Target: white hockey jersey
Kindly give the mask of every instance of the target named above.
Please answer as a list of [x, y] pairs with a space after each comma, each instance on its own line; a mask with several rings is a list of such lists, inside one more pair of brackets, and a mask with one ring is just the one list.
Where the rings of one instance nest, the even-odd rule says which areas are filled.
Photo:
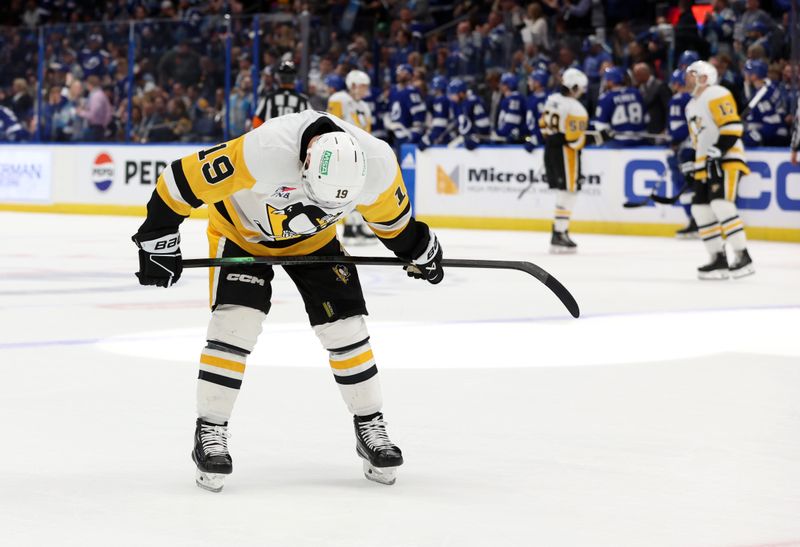
[[368, 104], [362, 100], [357, 101], [346, 91], [338, 91], [329, 97], [327, 111], [332, 114], [360, 128], [369, 133], [372, 125], [371, 110]]
[[[412, 213], [400, 170], [391, 146], [357, 127], [341, 120], [332, 120], [324, 113], [309, 110], [273, 119], [240, 137], [177, 160], [165, 169], [159, 177], [156, 191], [165, 204], [177, 214], [187, 216], [191, 210], [205, 203], [209, 205], [209, 234], [226, 237], [251, 254], [266, 256], [309, 254], [322, 247], [335, 238], [335, 222], [355, 208], [361, 213], [376, 235], [387, 241], [398, 236], [410, 221]], [[355, 202], [339, 208], [327, 208], [315, 203], [306, 195], [301, 178], [302, 162], [301, 153], [304, 131], [324, 117], [353, 137], [359, 144], [367, 158], [367, 179], [365, 187]]]
[[588, 125], [588, 113], [582, 104], [574, 98], [565, 96], [559, 93], [552, 93], [546, 100], [543, 111], [539, 119], [539, 125], [543, 135], [546, 138], [560, 133], [564, 135], [565, 145], [574, 150], [581, 150], [586, 145], [586, 132]]
[[695, 153], [695, 179], [704, 180], [706, 176], [705, 166], [708, 150], [712, 146], [716, 146], [721, 136], [731, 136], [736, 138], [735, 142], [732, 147], [728, 149], [722, 157], [722, 161], [734, 168], [745, 173], [750, 172], [745, 162], [744, 147], [741, 137], [743, 133], [743, 127], [734, 98], [730, 92], [723, 86], [715, 85], [707, 87], [699, 96], [691, 98], [686, 107], [686, 115], [690, 136]]

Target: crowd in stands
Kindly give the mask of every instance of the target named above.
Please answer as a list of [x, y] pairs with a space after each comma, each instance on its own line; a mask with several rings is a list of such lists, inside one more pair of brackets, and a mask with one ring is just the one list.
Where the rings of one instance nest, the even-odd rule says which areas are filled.
[[[310, 14], [308, 82], [296, 84], [310, 96], [313, 108], [325, 109], [331, 75], [343, 76], [357, 68], [371, 75], [375, 107], [386, 106], [390, 86], [396, 82], [397, 66], [408, 65], [413, 69], [412, 81], [423, 97], [434, 96], [430, 87], [434, 77], [457, 78], [485, 105], [492, 128], [496, 128], [501, 92], [501, 73], [514, 74], [521, 94], [528, 94], [528, 77], [539, 69], [548, 73], [546, 88], [556, 87], [561, 70], [577, 66], [590, 78], [587, 106], [594, 113], [607, 67], [621, 67], [629, 85], [639, 89], [648, 111], [666, 107], [671, 92], [665, 85], [684, 50], [695, 50], [715, 64], [722, 80], [751, 94], [743, 70], [747, 59], [765, 62], [769, 78], [781, 93], [783, 123], [790, 127], [797, 102], [797, 84], [793, 85], [789, 15], [790, 0], [710, 0], [699, 25], [693, 10], [699, 3], [677, 0], [660, 3], [625, 0], [366, 0], [355, 4], [349, 1], [129, 0], [81, 1], [73, 0], [10, 0], [0, 16], [0, 140], [49, 141], [214, 142], [248, 131], [257, 102], [256, 93], [263, 94], [277, 85], [273, 74], [282, 60], [290, 59], [301, 67], [303, 49], [299, 14]], [[253, 31], [254, 14], [288, 14], [287, 21], [264, 21]], [[650, 132], [664, 131], [667, 115], [651, 116]], [[44, 51], [42, 86], [38, 86], [40, 35]], [[133, 66], [129, 66], [130, 21], [134, 32]], [[230, 42], [230, 75], [226, 75], [227, 38]], [[258, 58], [253, 59], [253, 40], [257, 40]]]

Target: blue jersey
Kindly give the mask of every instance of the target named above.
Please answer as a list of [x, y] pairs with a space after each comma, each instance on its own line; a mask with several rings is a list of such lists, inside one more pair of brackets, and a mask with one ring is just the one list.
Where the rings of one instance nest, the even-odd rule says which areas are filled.
[[29, 135], [17, 118], [13, 111], [4, 106], [0, 106], [0, 142], [18, 142], [28, 139]]
[[[744, 136], [744, 145], [749, 146], [778, 146], [785, 145], [789, 137], [788, 127], [785, 122], [786, 112], [784, 99], [779, 88], [768, 79], [764, 85], [768, 88], [765, 94], [751, 110], [746, 119], [747, 130]], [[753, 95], [759, 91], [754, 89]]]
[[389, 98], [390, 118], [395, 139], [398, 144], [419, 142], [423, 132], [426, 114], [426, 107], [418, 90], [412, 85], [403, 86], [397, 85], [392, 88]]
[[371, 134], [377, 138], [385, 140], [388, 136], [383, 119], [384, 115], [388, 110], [388, 105], [385, 97], [379, 88], [374, 87], [370, 87], [370, 93], [364, 100], [370, 108], [372, 119]]
[[525, 106], [524, 99], [520, 93], [515, 91], [501, 99], [498, 109], [498, 115], [496, 131], [497, 136], [501, 137], [507, 143], [519, 143], [525, 134]]
[[480, 136], [488, 136], [490, 129], [490, 122], [488, 114], [481, 100], [476, 96], [470, 92], [465, 99], [457, 103], [452, 103], [452, 110], [453, 116], [457, 121], [459, 135], [465, 139], [477, 144], [480, 140]]
[[689, 136], [688, 125], [685, 114], [686, 106], [691, 98], [691, 94], [684, 92], [679, 92], [672, 97], [668, 105], [668, 130], [672, 145], [679, 145], [687, 140]]
[[539, 120], [543, 112], [547, 97], [547, 93], [543, 92], [528, 94], [526, 108], [526, 123], [527, 133], [533, 145], [537, 146], [543, 143], [543, 139], [539, 124]]
[[79, 55], [79, 62], [83, 71], [83, 77], [86, 78], [93, 75], [101, 77], [107, 74], [106, 62], [109, 58], [109, 53], [104, 50], [93, 50], [89, 48], [84, 48]]
[[612, 140], [627, 144], [638, 144], [642, 142], [640, 138], [629, 135], [631, 133], [640, 133], [645, 131], [647, 123], [642, 96], [638, 90], [633, 88], [626, 88], [606, 92], [599, 97], [596, 111], [595, 128], [600, 129], [612, 129], [616, 134]]
[[445, 95], [432, 97], [429, 103], [429, 111], [431, 115], [430, 127], [426, 136], [429, 144], [447, 144], [450, 136], [446, 135], [449, 121], [451, 117], [451, 103]]

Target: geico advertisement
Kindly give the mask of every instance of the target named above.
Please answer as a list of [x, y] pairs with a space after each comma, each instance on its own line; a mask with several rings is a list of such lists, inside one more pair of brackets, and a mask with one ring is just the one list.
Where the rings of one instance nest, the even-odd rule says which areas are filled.
[[[556, 198], [545, 182], [541, 149], [530, 154], [517, 147], [476, 149], [475, 150], [434, 148], [416, 154], [416, 211], [422, 215], [465, 216], [509, 218], [548, 218], [552, 216]], [[638, 208], [624, 208], [623, 203], [644, 201], [653, 192], [663, 196], [671, 196], [680, 190], [680, 182], [674, 180], [667, 165], [666, 151], [650, 148], [621, 150], [589, 149], [582, 152], [582, 189], [572, 217], [577, 220], [628, 222], [679, 223], [686, 219], [679, 204], [669, 206], [652, 204]], [[738, 204], [745, 219], [752, 225], [774, 227], [800, 227], [800, 167], [789, 164], [788, 152], [772, 151], [749, 153], [748, 160], [752, 173], [741, 180]]]
[[198, 146], [111, 146], [107, 147], [76, 147], [76, 174], [74, 199], [79, 202], [130, 205], [144, 205], [155, 188], [158, 177], [162, 170], [173, 161], [198, 150]]

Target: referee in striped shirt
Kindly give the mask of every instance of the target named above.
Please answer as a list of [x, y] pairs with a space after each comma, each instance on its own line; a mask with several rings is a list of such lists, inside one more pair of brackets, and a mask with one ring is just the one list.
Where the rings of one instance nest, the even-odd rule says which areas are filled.
[[253, 121], [253, 128], [258, 127], [270, 119], [289, 114], [301, 112], [310, 108], [308, 97], [301, 93], [295, 91], [295, 81], [297, 74], [295, 64], [291, 61], [282, 61], [277, 71], [277, 77], [280, 85], [279, 89], [267, 93], [259, 102]]

